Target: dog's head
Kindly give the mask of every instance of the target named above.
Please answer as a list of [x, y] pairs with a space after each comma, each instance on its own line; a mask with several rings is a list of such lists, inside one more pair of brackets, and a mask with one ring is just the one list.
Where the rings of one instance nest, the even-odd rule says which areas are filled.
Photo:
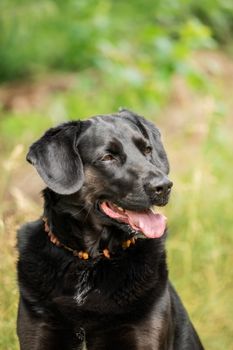
[[120, 223], [142, 232], [149, 237], [159, 237], [165, 229], [165, 220], [161, 215], [153, 213], [150, 208], [155, 205], [160, 206], [167, 204], [172, 186], [172, 182], [168, 179], [169, 166], [166, 154], [162, 144], [159, 130], [151, 123], [139, 116], [127, 110], [114, 114], [97, 116], [86, 121], [73, 121], [48, 130], [40, 139], [31, 146], [26, 159], [36, 167], [39, 174], [49, 188], [60, 195], [74, 198], [85, 207], [93, 208], [103, 216], [103, 222], [107, 218], [112, 222]]

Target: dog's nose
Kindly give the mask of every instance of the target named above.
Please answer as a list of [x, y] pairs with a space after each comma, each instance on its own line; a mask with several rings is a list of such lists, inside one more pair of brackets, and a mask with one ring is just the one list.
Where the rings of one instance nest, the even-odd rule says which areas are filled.
[[169, 195], [171, 191], [173, 184], [167, 177], [163, 177], [163, 178], [159, 180], [155, 178], [145, 185], [145, 188], [146, 192], [150, 197], [152, 199], [159, 202], [165, 202]]
[[169, 179], [165, 178], [165, 179], [161, 181], [153, 188], [155, 195], [160, 196], [164, 196], [168, 195], [171, 191], [173, 184]]

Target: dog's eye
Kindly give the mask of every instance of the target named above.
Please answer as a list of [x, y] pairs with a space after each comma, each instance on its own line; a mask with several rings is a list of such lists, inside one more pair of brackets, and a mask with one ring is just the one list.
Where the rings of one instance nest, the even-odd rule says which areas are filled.
[[147, 146], [144, 151], [144, 154], [147, 155], [151, 154], [152, 152], [152, 147], [148, 146]]
[[114, 158], [111, 154], [108, 154], [104, 155], [101, 159], [101, 161], [110, 161], [114, 160]]

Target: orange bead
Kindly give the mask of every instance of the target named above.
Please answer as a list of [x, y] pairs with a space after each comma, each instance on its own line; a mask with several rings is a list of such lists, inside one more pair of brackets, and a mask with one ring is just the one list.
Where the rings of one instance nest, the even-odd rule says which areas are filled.
[[129, 248], [131, 244], [131, 240], [126, 240], [128, 241], [124, 241], [122, 244], [122, 248], [125, 249]]
[[83, 257], [83, 252], [81, 250], [78, 254], [79, 258], [82, 259]]
[[82, 258], [85, 260], [87, 260], [89, 258], [89, 254], [87, 252], [83, 252], [83, 254]]
[[134, 245], [136, 243], [135, 238], [131, 238], [131, 243]]
[[103, 255], [107, 258], [109, 259], [110, 257], [110, 253], [108, 249], [104, 249], [103, 251]]

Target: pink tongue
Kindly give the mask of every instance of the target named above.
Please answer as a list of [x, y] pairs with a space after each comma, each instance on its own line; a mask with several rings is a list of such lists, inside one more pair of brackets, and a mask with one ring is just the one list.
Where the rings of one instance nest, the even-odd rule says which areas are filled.
[[155, 213], [150, 209], [140, 212], [127, 210], [121, 211], [116, 207], [110, 203], [104, 202], [100, 204], [102, 209], [108, 216], [130, 225], [134, 230], [142, 232], [146, 237], [151, 238], [157, 238], [161, 237], [164, 233], [166, 228], [166, 217], [158, 213]]
[[142, 232], [146, 237], [151, 238], [158, 238], [162, 236], [165, 231], [166, 227], [166, 218], [165, 216], [158, 213], [154, 213], [151, 209], [148, 210], [143, 212], [125, 211], [126, 212], [128, 217], [129, 223], [135, 230], [138, 230]]

